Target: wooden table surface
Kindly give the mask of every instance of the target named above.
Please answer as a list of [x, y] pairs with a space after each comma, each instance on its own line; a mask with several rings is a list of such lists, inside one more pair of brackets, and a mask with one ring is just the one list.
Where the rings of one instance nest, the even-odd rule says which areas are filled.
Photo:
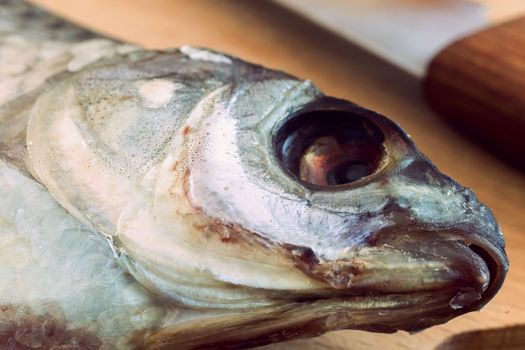
[[[176, 47], [185, 44], [209, 47], [273, 68], [280, 69], [303, 78], [311, 79], [324, 91], [335, 96], [345, 98], [386, 115], [400, 124], [413, 138], [420, 149], [429, 156], [441, 170], [475, 191], [481, 200], [492, 208], [506, 237], [511, 268], [503, 288], [493, 301], [480, 312], [465, 315], [440, 326], [412, 335], [403, 332], [391, 335], [376, 334], [358, 331], [344, 331], [334, 332], [315, 339], [297, 341], [265, 347], [266, 350], [289, 349], [434, 349], [453, 334], [471, 330], [518, 325], [525, 325], [525, 174], [516, 171], [485, 152], [448, 127], [441, 119], [426, 106], [420, 95], [418, 81], [364, 52], [360, 49], [267, 1], [218, 0], [38, 0], [34, 1], [80, 24], [113, 37], [152, 48]], [[458, 349], [463, 347], [447, 347], [447, 349]]]

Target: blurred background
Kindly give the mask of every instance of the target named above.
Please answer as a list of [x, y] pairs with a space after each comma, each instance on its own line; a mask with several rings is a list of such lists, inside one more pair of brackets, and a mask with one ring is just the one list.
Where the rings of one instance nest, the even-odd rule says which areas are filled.
[[[506, 237], [511, 268], [501, 292], [481, 312], [468, 314], [443, 325], [412, 335], [401, 333], [390, 335], [353, 331], [334, 332], [312, 340], [303, 340], [270, 346], [264, 349], [465, 349], [524, 349], [525, 304], [523, 300], [525, 285], [525, 122], [525, 0], [462, 1], [458, 0], [279, 0], [273, 1], [211, 0], [36, 0], [34, 2], [76, 23], [113, 38], [151, 48], [167, 48], [188, 44], [210, 48], [311, 80], [328, 94], [347, 99], [391, 118], [410, 134], [419, 148], [444, 172], [475, 191], [479, 198], [493, 210]], [[467, 333], [498, 328], [494, 333]]]

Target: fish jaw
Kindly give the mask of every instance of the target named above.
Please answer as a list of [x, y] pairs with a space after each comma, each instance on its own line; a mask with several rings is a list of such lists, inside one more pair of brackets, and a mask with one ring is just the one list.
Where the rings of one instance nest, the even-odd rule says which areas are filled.
[[[300, 338], [314, 337], [330, 331], [349, 329], [354, 329], [385, 333], [393, 333], [399, 330], [413, 332], [446, 322], [464, 313], [480, 309], [498, 289], [500, 281], [490, 281], [489, 269], [486, 262], [474, 253], [465, 245], [456, 241], [445, 244], [439, 238], [434, 242], [448, 254], [445, 259], [441, 256], [433, 261], [421, 258], [407, 259], [407, 251], [411, 250], [403, 243], [390, 243], [387, 248], [379, 249], [375, 252], [371, 249], [362, 249], [359, 260], [352, 262], [351, 270], [360, 269], [350, 285], [306, 290], [290, 290], [284, 293], [273, 293], [271, 303], [241, 310], [235, 309], [201, 309], [190, 319], [166, 319], [158, 329], [142, 339], [141, 346], [152, 349], [189, 348], [223, 348], [232, 349], [253, 347]], [[325, 265], [321, 264], [316, 271], [305, 270], [305, 274], [321, 279], [334, 281], [334, 275], [350, 275], [349, 271], [339, 266], [349, 260], [341, 260]], [[405, 251], [392, 253], [394, 245]], [[420, 245], [416, 250], [419, 256], [424, 249]], [[408, 242], [421, 238], [413, 236]], [[235, 333], [234, 329], [244, 329]]]
[[[153, 349], [169, 349], [174, 347], [212, 349], [216, 348], [233, 349], [247, 348], [296, 339], [315, 337], [330, 331], [353, 329], [384, 333], [393, 333], [401, 329], [412, 331], [421, 330], [409, 326], [416, 323], [433, 325], [444, 322], [460, 314], [447, 311], [441, 307], [453, 294], [432, 295], [428, 293], [415, 293], [383, 296], [356, 296], [350, 299], [330, 300], [320, 300], [304, 302], [298, 301], [286, 307], [256, 311], [242, 314], [216, 315], [207, 319], [198, 318], [192, 321], [165, 323], [160, 331], [155, 332], [145, 339], [145, 347]], [[243, 332], [233, 332], [231, 330], [242, 328]], [[231, 331], [225, 333], [225, 329]]]

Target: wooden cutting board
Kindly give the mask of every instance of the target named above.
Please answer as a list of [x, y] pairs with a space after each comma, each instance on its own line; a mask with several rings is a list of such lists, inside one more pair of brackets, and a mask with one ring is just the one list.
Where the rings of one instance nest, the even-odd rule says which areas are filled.
[[[413, 138], [420, 149], [431, 158], [441, 170], [475, 191], [482, 201], [492, 208], [506, 236], [511, 267], [506, 281], [501, 291], [491, 303], [480, 312], [462, 316], [446, 324], [412, 335], [405, 333], [386, 335], [355, 331], [334, 332], [312, 340], [302, 340], [265, 347], [266, 350], [289, 349], [307, 350], [314, 349], [435, 349], [452, 335], [466, 331], [517, 325], [525, 325], [525, 175], [511, 168], [468, 141], [449, 127], [426, 106], [419, 93], [420, 89], [417, 82], [405, 74], [348, 43], [267, 1], [221, 0], [39, 0], [35, 1], [80, 24], [113, 37], [152, 48], [176, 47], [185, 44], [209, 47], [312, 80], [327, 93], [350, 100], [388, 116], [400, 124]], [[498, 343], [525, 329], [516, 328], [507, 333], [488, 337], [483, 344]], [[468, 340], [439, 347], [441, 349], [468, 349], [473, 342]], [[525, 349], [523, 344], [511, 349]], [[472, 339], [481, 339], [478, 333]]]

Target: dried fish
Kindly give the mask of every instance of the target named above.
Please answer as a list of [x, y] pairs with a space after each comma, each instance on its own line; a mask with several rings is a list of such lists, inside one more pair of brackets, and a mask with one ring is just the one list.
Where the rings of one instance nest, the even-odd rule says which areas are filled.
[[[503, 236], [490, 210], [479, 202], [473, 193], [438, 171], [397, 125], [383, 116], [346, 101], [326, 96], [311, 83], [210, 50], [186, 46], [176, 50], [149, 51], [94, 36], [17, 1], [3, 1], [0, 25], [2, 60], [0, 106], [0, 154], [11, 166], [3, 164], [4, 182], [0, 216], [6, 223], [0, 234], [19, 245], [0, 245], [0, 259], [10, 262], [0, 272], [15, 288], [0, 288], [0, 339], [27, 345], [27, 318], [40, 335], [47, 319], [61, 329], [65, 345], [81, 333], [93, 348], [241, 348], [350, 328], [381, 332], [416, 331], [483, 307], [501, 287], [508, 267]], [[29, 345], [44, 348], [49, 340], [44, 335]], [[47, 219], [47, 211], [52, 209], [65, 225]], [[9, 324], [7, 335], [21, 333], [24, 337], [2, 336], [2, 324]], [[10, 258], [14, 247], [19, 251], [14, 266]], [[104, 250], [104, 243], [92, 236], [103, 237], [110, 247]], [[48, 190], [49, 194], [27, 176], [31, 176]], [[69, 275], [79, 280], [69, 286]], [[49, 195], [70, 214], [57, 207]]]

